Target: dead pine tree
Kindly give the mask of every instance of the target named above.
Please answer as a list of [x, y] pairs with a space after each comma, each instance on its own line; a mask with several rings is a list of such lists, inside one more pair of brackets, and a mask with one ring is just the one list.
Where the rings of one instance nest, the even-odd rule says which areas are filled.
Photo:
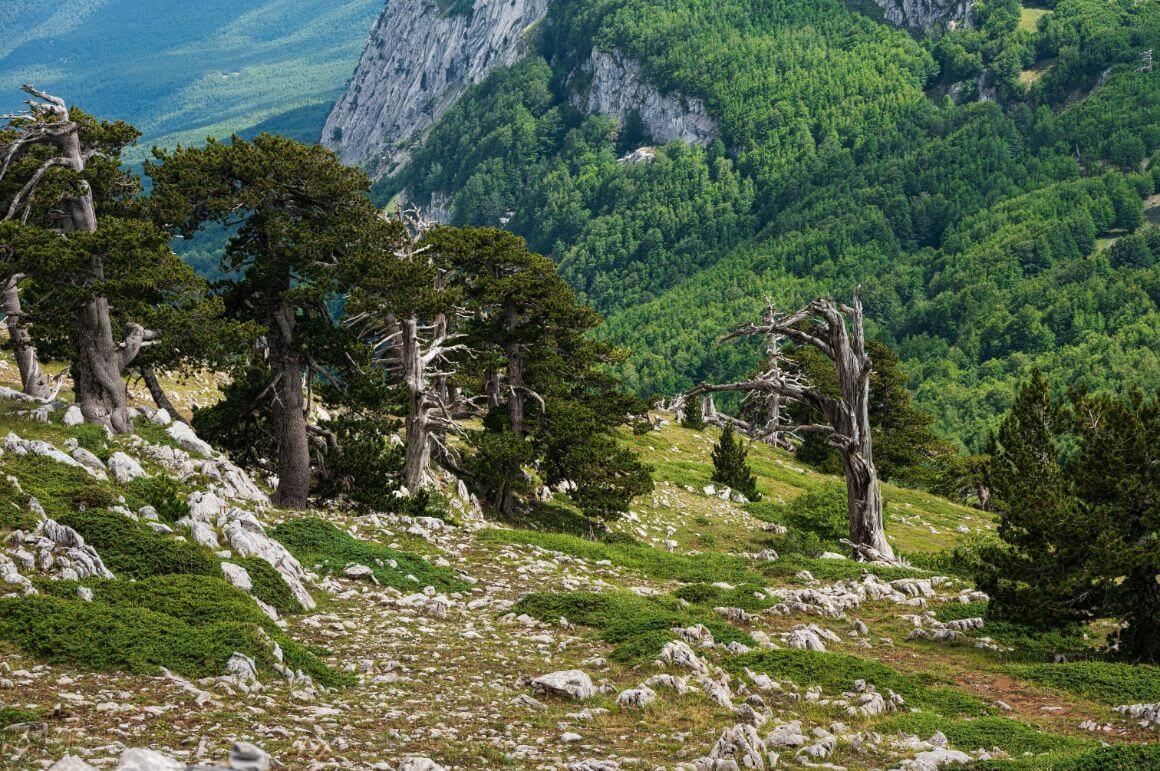
[[439, 298], [444, 294], [444, 276], [430, 257], [430, 246], [423, 243], [424, 236], [436, 223], [425, 218], [418, 208], [398, 209], [395, 216], [404, 229], [392, 254], [376, 267], [382, 272], [368, 278], [351, 299], [355, 312], [348, 321], [374, 347], [374, 363], [387, 369], [393, 381], [404, 389], [407, 408], [405, 419], [405, 456], [402, 477], [404, 486], [413, 494], [429, 481], [432, 458], [450, 460], [455, 456], [447, 434], [461, 431], [454, 419], [455, 410], [463, 408], [462, 399], [449, 383], [455, 374], [454, 357], [468, 353], [461, 336], [450, 331], [459, 311]]
[[795, 313], [779, 318], [766, 317], [762, 324], [746, 324], [725, 337], [721, 341], [744, 337], [779, 335], [798, 344], [814, 347], [834, 363], [840, 388], [839, 397], [828, 396], [796, 374], [776, 365], [747, 381], [715, 385], [703, 384], [690, 391], [690, 396], [726, 392], [772, 395], [811, 407], [825, 417], [826, 423], [777, 426], [773, 429], [782, 434], [813, 432], [823, 435], [826, 442], [841, 451], [848, 496], [850, 539], [845, 541], [859, 560], [899, 563], [884, 533], [882, 501], [873, 456], [869, 415], [869, 383], [873, 363], [866, 354], [863, 310], [859, 287], [854, 293], [852, 306], [837, 303], [830, 298], [819, 298]]

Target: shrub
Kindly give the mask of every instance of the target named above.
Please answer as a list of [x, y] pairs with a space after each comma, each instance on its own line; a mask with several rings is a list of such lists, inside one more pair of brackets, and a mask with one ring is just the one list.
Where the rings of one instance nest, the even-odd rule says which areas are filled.
[[731, 424], [727, 424], [712, 454], [714, 465], [713, 481], [726, 486], [753, 501], [759, 501], [761, 496], [757, 489], [757, 480], [748, 463], [748, 450], [743, 440], [737, 439]]
[[148, 527], [117, 513], [95, 510], [69, 514], [59, 518], [60, 523], [76, 529], [98, 552], [109, 570], [119, 577], [140, 579], [152, 576], [172, 574], [195, 574], [214, 576], [220, 575], [219, 561], [210, 550], [192, 543], [180, 541], [157, 534]]
[[131, 493], [155, 509], [160, 519], [171, 524], [189, 515], [190, 509], [181, 484], [167, 476], [154, 476], [134, 480], [130, 486]]
[[298, 560], [308, 566], [318, 565], [325, 573], [340, 573], [349, 563], [358, 563], [371, 568], [377, 580], [382, 584], [402, 590], [420, 589], [429, 585], [452, 591], [467, 590], [468, 585], [456, 577], [452, 571], [431, 565], [419, 556], [370, 542], [358, 540], [330, 523], [316, 518], [308, 517], [287, 521], [270, 530], [270, 535], [285, 545]]
[[251, 594], [265, 603], [273, 607], [282, 615], [300, 612], [304, 609], [295, 598], [290, 588], [277, 570], [266, 561], [256, 557], [236, 558], [230, 561], [246, 570], [251, 580], [252, 586]]
[[220, 578], [196, 575], [164, 575], [133, 582], [123, 580], [86, 582], [94, 591], [93, 603], [75, 599], [75, 585], [57, 582], [54, 593], [0, 601], [0, 638], [16, 645], [27, 654], [55, 663], [63, 663], [98, 671], [116, 670], [155, 675], [162, 666], [190, 678], [222, 675], [229, 657], [236, 651], [250, 655], [264, 671], [271, 672], [274, 661], [269, 639], [279, 643], [287, 666], [310, 674], [319, 684], [328, 686], [350, 684], [353, 677], [333, 671], [304, 646], [290, 639], [254, 603], [248, 595]]
[[1093, 749], [1080, 754], [1068, 755], [1057, 754], [1049, 757], [1019, 758], [974, 763], [973, 768], [990, 771], [1134, 771], [1142, 769], [1152, 769], [1160, 767], [1160, 744], [1120, 744]]
[[1040, 684], [1063, 690], [1113, 705], [1132, 703], [1150, 703], [1160, 701], [1160, 666], [1141, 665], [1113, 662], [1090, 661], [1072, 663], [1017, 665], [1006, 668], [1009, 673]]
[[563, 617], [573, 623], [600, 629], [602, 640], [618, 645], [611, 655], [613, 659], [630, 665], [654, 660], [668, 641], [676, 638], [672, 628], [703, 624], [713, 633], [716, 641], [725, 645], [735, 640], [753, 646], [754, 640], [747, 634], [723, 621], [711, 612], [686, 609], [673, 597], [642, 597], [634, 594], [617, 592], [598, 593], [534, 593], [522, 599], [512, 610], [518, 613], [525, 613], [541, 620], [551, 622]]
[[39, 722], [42, 718], [40, 713], [34, 710], [15, 707], [0, 707], [0, 731], [2, 731], [10, 726], [23, 723]]
[[948, 738], [951, 744], [961, 750], [969, 752], [981, 748], [989, 749], [995, 746], [1011, 754], [1031, 753], [1036, 755], [1056, 751], [1091, 747], [1096, 743], [1092, 740], [1076, 738], [1043, 732], [1028, 724], [1000, 717], [984, 717], [967, 720], [948, 720], [929, 712], [918, 712], [897, 715], [875, 725], [875, 731], [882, 733], [910, 733], [925, 738], [940, 730]]
[[880, 691], [891, 689], [903, 696], [908, 706], [929, 709], [947, 716], [986, 714], [988, 710], [985, 703], [976, 697], [946, 686], [930, 674], [914, 675], [901, 673], [884, 664], [843, 654], [793, 650], [764, 650], [728, 659], [724, 665], [731, 673], [740, 674], [747, 668], [768, 674], [775, 679], [788, 679], [803, 687], [818, 685], [829, 693], [849, 691], [856, 680], [861, 679], [876, 686]]

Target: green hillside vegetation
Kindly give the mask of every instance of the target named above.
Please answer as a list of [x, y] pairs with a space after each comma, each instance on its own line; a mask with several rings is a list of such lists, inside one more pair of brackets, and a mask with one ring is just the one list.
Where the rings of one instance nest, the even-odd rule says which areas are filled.
[[310, 142], [317, 142], [325, 116], [357, 61], [373, 19], [383, 6], [380, 0], [330, 0], [309, 4], [286, 0], [200, 0], [196, 3], [162, 0], [144, 6], [132, 0], [9, 0], [0, 5], [0, 103], [6, 113], [19, 107], [14, 97], [20, 84], [31, 83], [55, 92], [93, 112], [120, 117], [137, 125], [144, 133], [143, 146], [201, 143], [207, 135], [224, 136], [258, 126]]
[[[490, 225], [513, 209], [511, 227], [558, 260], [563, 274], [608, 320], [602, 334], [634, 352], [621, 371], [638, 393], [672, 393], [700, 381], [732, 379], [751, 368], [755, 350], [712, 342], [735, 323], [758, 317], [765, 295], [787, 309], [821, 292], [843, 295], [861, 282], [876, 336], [899, 352], [920, 406], [935, 416], [938, 431], [962, 447], [979, 450], [1031, 366], [1040, 365], [1055, 386], [1083, 381], [1097, 390], [1160, 385], [1157, 258], [1153, 251], [1127, 266], [1100, 250], [1142, 227], [1144, 203], [1158, 188], [1151, 159], [1160, 146], [1160, 74], [1141, 69], [1141, 53], [1160, 44], [1160, 6], [1123, 0], [1060, 0], [1030, 28], [1017, 4], [1004, 0], [976, 4], [973, 26], [917, 39], [861, 15], [837, 0], [802, 3], [609, 0], [582, 3], [565, 0], [552, 9], [538, 45], [548, 56], [499, 71], [470, 93], [438, 123], [407, 169], [378, 186], [384, 200], [404, 187], [421, 202], [433, 191], [450, 192], [455, 222]], [[592, 45], [637, 57], [660, 87], [703, 99], [721, 128], [721, 140], [706, 149], [667, 145], [652, 163], [627, 167], [617, 157], [649, 140], [638, 127], [580, 115], [569, 105], [562, 77]], [[1032, 86], [1020, 81], [1023, 71], [1039, 66], [1041, 75]], [[980, 75], [989, 101], [975, 102]]]

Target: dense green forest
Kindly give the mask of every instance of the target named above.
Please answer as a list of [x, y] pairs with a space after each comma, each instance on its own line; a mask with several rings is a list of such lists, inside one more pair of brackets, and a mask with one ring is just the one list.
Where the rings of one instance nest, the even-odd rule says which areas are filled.
[[[843, 295], [862, 283], [873, 334], [898, 352], [920, 406], [934, 414], [940, 432], [966, 448], [980, 449], [1032, 366], [1039, 365], [1056, 387], [1083, 382], [1098, 390], [1160, 385], [1160, 239], [1153, 228], [1157, 174], [1152, 160], [1160, 144], [1160, 79], [1144, 55], [1160, 43], [1160, 4], [1119, 0], [1061, 0], [1031, 24], [1013, 0], [976, 2], [971, 24], [915, 36], [880, 23], [837, 0], [800, 2], [561, 0], [539, 31], [539, 56], [497, 72], [447, 113], [401, 174], [378, 185], [383, 201], [402, 189], [422, 203], [434, 192], [451, 193], [454, 222], [492, 226], [511, 210], [511, 227], [560, 263], [562, 273], [608, 320], [601, 334], [633, 350], [621, 373], [638, 393], [672, 393], [701, 380], [736, 377], [753, 365], [755, 348], [715, 345], [715, 338], [741, 319], [756, 319], [767, 295], [786, 309], [820, 292]], [[637, 58], [660, 88], [701, 98], [720, 126], [721, 138], [708, 148], [668, 145], [651, 164], [629, 165], [617, 160], [650, 139], [639, 126], [581, 114], [569, 103], [569, 76], [593, 45]]]
[[16, 111], [18, 87], [25, 82], [70, 95], [89, 110], [133, 121], [143, 132], [143, 146], [202, 142], [207, 134], [221, 136], [259, 126], [308, 142], [316, 142], [328, 110], [349, 76], [365, 42], [365, 34], [382, 5], [381, 0], [327, 0], [305, 4], [294, 0], [152, 0], [148, 4], [129, 0], [1, 0], [0, 5], [0, 91], [4, 96], [0, 111]]

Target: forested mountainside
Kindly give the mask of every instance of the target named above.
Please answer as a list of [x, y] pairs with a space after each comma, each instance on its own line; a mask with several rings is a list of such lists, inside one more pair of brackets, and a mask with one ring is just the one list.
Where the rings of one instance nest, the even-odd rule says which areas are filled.
[[[737, 320], [757, 317], [766, 295], [785, 308], [823, 291], [843, 296], [861, 283], [875, 335], [899, 352], [921, 406], [934, 414], [943, 433], [968, 448], [979, 448], [1032, 365], [1043, 367], [1052, 383], [1115, 389], [1160, 384], [1160, 239], [1148, 222], [1156, 217], [1154, 153], [1160, 145], [1160, 79], [1150, 55], [1160, 41], [1160, 3], [1131, 0], [1065, 0], [1032, 9], [1007, 0], [975, 2], [964, 20], [958, 7], [917, 4], [850, 5], [840, 0], [676, 0], [554, 0], [520, 37], [503, 42], [528, 51], [519, 62], [458, 78], [476, 51], [459, 48], [435, 58], [409, 49], [406, 35], [426, 2], [392, 2], [375, 28], [396, 37], [373, 37], [347, 96], [332, 115], [324, 142], [383, 175], [378, 188], [382, 203], [401, 193], [457, 224], [504, 224], [559, 261], [564, 276], [608, 319], [603, 335], [633, 351], [622, 372], [635, 391], [671, 394], [696, 382], [742, 375], [755, 352], [713, 342]], [[429, 120], [402, 120], [353, 152], [348, 138], [360, 115], [398, 108], [404, 117], [426, 105]], [[406, 103], [375, 102], [364, 85], [375, 78], [417, 78]], [[441, 17], [471, 28], [473, 10], [461, 2]], [[412, 71], [397, 66], [412, 55], [423, 65]], [[918, 19], [908, 30], [887, 22]]]
[[260, 126], [308, 141], [316, 141], [326, 114], [350, 73], [380, 2], [376, 0], [196, 0], [1, 0], [0, 13], [0, 112], [13, 112], [19, 107], [18, 90], [23, 82], [78, 95], [87, 110], [132, 121], [144, 132], [144, 146], [202, 142], [207, 134], [222, 136]]

